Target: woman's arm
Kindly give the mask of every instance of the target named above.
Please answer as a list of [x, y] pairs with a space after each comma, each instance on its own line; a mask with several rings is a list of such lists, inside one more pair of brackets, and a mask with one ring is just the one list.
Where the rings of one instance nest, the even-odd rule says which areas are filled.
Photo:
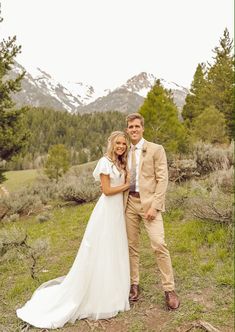
[[128, 189], [129, 189], [130, 184], [128, 180], [129, 179], [127, 179], [125, 184], [118, 186], [115, 187], [111, 187], [110, 182], [110, 175], [100, 174], [101, 183], [102, 191], [106, 196], [109, 196], [114, 195], [121, 192], [125, 191]]

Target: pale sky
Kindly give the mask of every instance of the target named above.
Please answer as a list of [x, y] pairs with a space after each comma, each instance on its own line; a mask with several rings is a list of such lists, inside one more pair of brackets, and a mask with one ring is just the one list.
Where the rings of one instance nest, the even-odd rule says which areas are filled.
[[229, 29], [231, 38], [234, 34], [233, 29], [233, 0], [0, 0], [4, 21], [0, 25], [0, 40], [4, 37], [16, 35], [18, 44], [22, 44], [22, 53], [16, 60], [27, 68], [39, 67], [49, 73], [58, 80], [88, 83], [99, 89], [118, 87], [131, 77], [144, 71], [186, 87], [190, 86], [197, 64], [201, 62], [212, 62], [212, 49], [217, 46], [225, 28]]

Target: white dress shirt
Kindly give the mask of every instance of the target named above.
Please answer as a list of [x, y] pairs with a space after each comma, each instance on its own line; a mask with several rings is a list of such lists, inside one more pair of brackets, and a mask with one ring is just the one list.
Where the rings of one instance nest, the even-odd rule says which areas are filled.
[[145, 141], [143, 137], [136, 145], [131, 144], [131, 148], [128, 154], [128, 166], [130, 170], [131, 168], [131, 150], [134, 146], [135, 147], [136, 165], [136, 191], [139, 192], [139, 180], [138, 182], [139, 174], [139, 165], [141, 153], [143, 146], [143, 145]]

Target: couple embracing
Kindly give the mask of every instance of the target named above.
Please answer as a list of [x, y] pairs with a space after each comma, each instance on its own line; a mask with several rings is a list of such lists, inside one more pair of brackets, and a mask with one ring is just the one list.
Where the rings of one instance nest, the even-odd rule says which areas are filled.
[[125, 133], [117, 131], [112, 133], [108, 140], [107, 153], [99, 161], [93, 173], [94, 179], [101, 182], [102, 193], [91, 215], [82, 241], [73, 265], [67, 275], [44, 283], [35, 291], [31, 299], [21, 308], [17, 310], [17, 316], [32, 325], [41, 328], [48, 328], [55, 329], [63, 326], [67, 322], [74, 322], [78, 319], [107, 319], [115, 316], [121, 311], [130, 310], [130, 302], [138, 301], [140, 292], [139, 285], [139, 278], [140, 224], [142, 219], [148, 234], [161, 276], [162, 284], [168, 309], [178, 309], [179, 301], [174, 289], [174, 280], [170, 255], [164, 240], [164, 230], [161, 212], [164, 212], [164, 202], [168, 179], [166, 155], [162, 146], [147, 141], [143, 138], [144, 128], [144, 119], [140, 114], [134, 113], [127, 116], [127, 126], [126, 131], [132, 143], [128, 152], [128, 140]]

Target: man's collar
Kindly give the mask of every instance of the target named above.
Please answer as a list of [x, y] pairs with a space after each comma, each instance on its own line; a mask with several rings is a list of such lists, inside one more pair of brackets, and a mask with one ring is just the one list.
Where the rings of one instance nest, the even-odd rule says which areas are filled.
[[[136, 150], [137, 149], [142, 149], [143, 146], [145, 142], [145, 140], [142, 136], [141, 140], [135, 145]], [[131, 147], [133, 147], [134, 146], [131, 142]]]

